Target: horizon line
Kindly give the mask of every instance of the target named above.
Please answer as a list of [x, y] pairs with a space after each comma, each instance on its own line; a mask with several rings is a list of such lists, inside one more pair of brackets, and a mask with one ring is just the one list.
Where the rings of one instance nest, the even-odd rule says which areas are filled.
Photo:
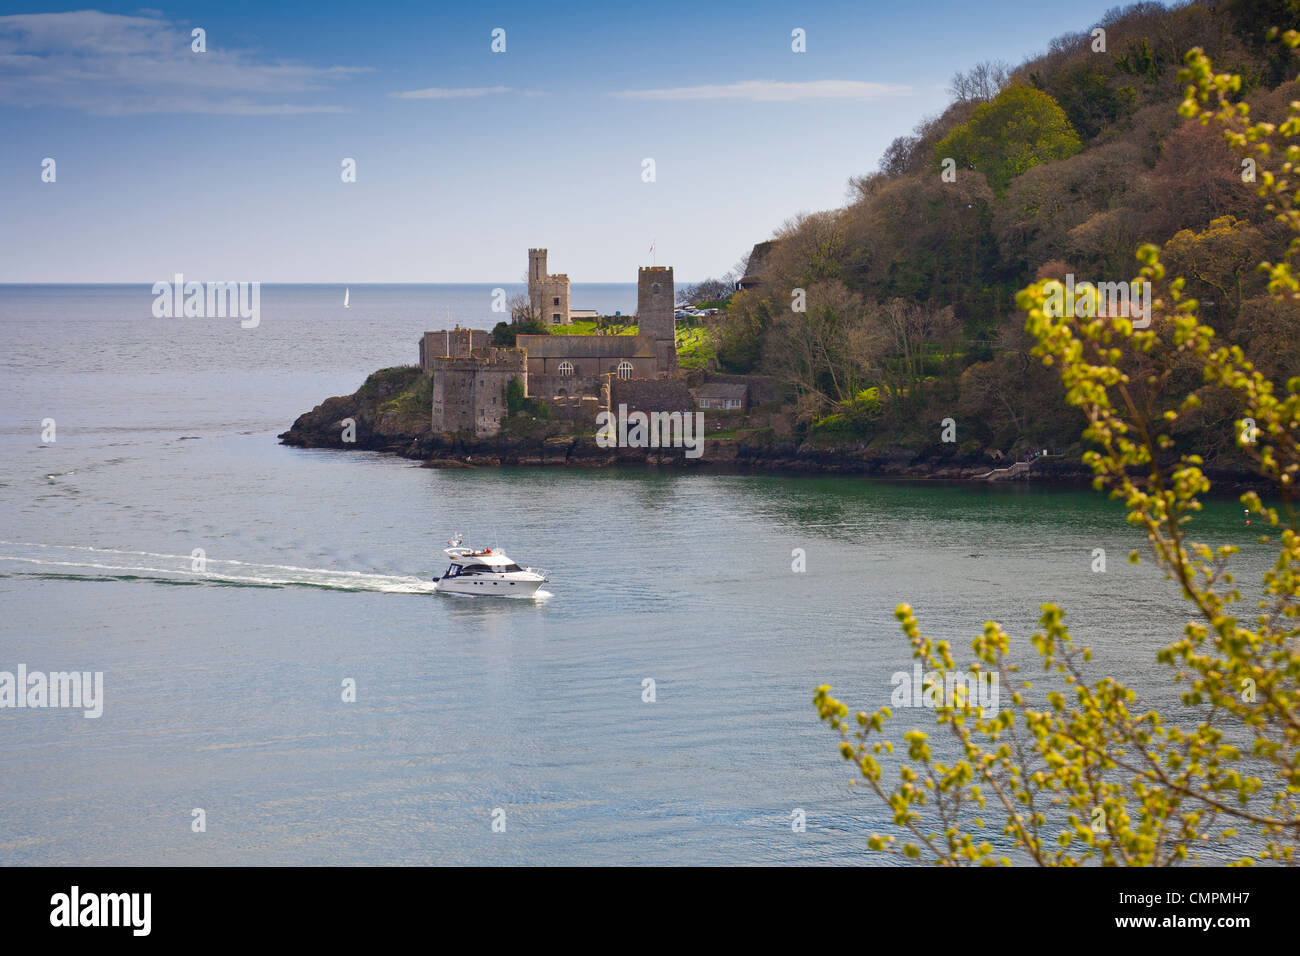
[[[521, 280], [502, 282], [497, 280], [447, 281], [374, 281], [352, 282], [347, 280], [311, 281], [241, 280], [247, 281], [257, 281], [263, 285], [346, 285], [356, 284], [360, 287], [392, 285], [478, 285], [501, 286], [509, 285], [526, 286], [528, 282]], [[0, 280], [0, 287], [14, 285], [51, 286], [123, 285], [127, 286], [142, 285], [151, 286], [157, 282], [173, 280], [152, 279], [148, 280], [58, 280], [42, 281]], [[637, 280], [572, 280], [571, 285], [637, 285]], [[703, 280], [693, 280], [679, 279], [674, 275], [674, 284], [694, 284]], [[206, 279], [197, 280], [192, 281], [208, 282], [240, 280]]]

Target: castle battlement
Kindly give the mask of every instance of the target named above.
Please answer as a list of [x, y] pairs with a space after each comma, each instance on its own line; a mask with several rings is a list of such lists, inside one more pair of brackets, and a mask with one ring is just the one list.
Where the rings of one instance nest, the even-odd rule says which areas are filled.
[[425, 372], [431, 372], [433, 360], [450, 357], [464, 357], [472, 354], [474, 350], [489, 347], [492, 335], [487, 331], [463, 328], [458, 325], [452, 330], [426, 331], [419, 342], [420, 365]]

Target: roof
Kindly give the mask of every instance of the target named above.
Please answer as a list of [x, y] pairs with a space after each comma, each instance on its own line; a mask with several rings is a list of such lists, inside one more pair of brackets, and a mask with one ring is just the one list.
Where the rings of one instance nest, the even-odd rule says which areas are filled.
[[747, 396], [748, 386], [742, 383], [707, 383], [691, 391], [697, 401], [701, 399], [743, 399]]
[[475, 553], [466, 548], [452, 548], [443, 550], [453, 562], [466, 565], [477, 564], [482, 564], [490, 566], [502, 566], [515, 563], [500, 550], [490, 549], [491, 553]]
[[521, 334], [516, 337], [516, 346], [527, 350], [529, 358], [655, 358], [655, 339], [648, 335], [577, 335]]
[[768, 240], [754, 245], [746, 264], [745, 275], [740, 281], [744, 283], [757, 284], [760, 280], [770, 254], [777, 240]]

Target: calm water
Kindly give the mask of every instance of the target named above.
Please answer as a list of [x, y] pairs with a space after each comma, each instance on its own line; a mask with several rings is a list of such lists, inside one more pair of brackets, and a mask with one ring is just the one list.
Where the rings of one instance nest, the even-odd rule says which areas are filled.
[[[451, 320], [481, 327], [492, 322], [489, 286], [354, 286], [346, 313], [340, 287], [264, 287], [260, 328], [242, 331], [236, 320], [154, 320], [147, 287], [0, 287], [0, 443], [0, 669], [104, 671], [105, 707], [98, 721], [60, 710], [1, 710], [0, 864], [882, 863], [863, 849], [867, 833], [888, 828], [886, 813], [846, 785], [850, 774], [809, 702], [815, 685], [828, 681], [851, 706], [872, 709], [888, 702], [891, 674], [912, 664], [891, 610], [909, 600], [929, 633], [967, 646], [987, 618], [1001, 620], [1023, 652], [1043, 601], [1058, 601], [1097, 655], [1096, 670], [1133, 683], [1153, 705], [1172, 704], [1177, 690], [1153, 663], [1154, 648], [1176, 636], [1182, 619], [1174, 591], [1153, 568], [1124, 560], [1135, 541], [1118, 508], [1092, 492], [817, 479], [547, 470], [434, 471], [391, 457], [282, 448], [273, 436], [325, 396], [352, 391], [374, 368], [415, 361], [418, 334]], [[551, 599], [525, 603], [430, 595], [426, 586], [447, 536], [457, 530], [552, 572]], [[610, 311], [635, 307], [632, 285], [575, 288], [575, 304]], [[1250, 543], [1237, 504], [1214, 503], [1203, 521], [1219, 539]], [[1107, 573], [1089, 572], [1095, 547], [1107, 549]], [[55, 419], [57, 442], [41, 447], [41, 421]], [[207, 811], [207, 833], [189, 831], [194, 807]], [[193, 550], [206, 551], [209, 575], [191, 573]], [[791, 573], [793, 548], [807, 550], [807, 573]], [[807, 812], [807, 833], [791, 832], [793, 809]], [[343, 704], [340, 682], [351, 678], [359, 699]], [[656, 702], [642, 702], [643, 679], [656, 681]], [[495, 808], [505, 810], [506, 833], [490, 829]]]

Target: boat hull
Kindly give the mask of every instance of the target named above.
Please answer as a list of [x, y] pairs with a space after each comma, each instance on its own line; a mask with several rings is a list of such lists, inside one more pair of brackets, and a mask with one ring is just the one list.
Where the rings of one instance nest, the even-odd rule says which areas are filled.
[[540, 578], [532, 580], [511, 578], [507, 576], [466, 575], [440, 578], [435, 584], [435, 592], [480, 596], [513, 597], [534, 597], [545, 580]]

